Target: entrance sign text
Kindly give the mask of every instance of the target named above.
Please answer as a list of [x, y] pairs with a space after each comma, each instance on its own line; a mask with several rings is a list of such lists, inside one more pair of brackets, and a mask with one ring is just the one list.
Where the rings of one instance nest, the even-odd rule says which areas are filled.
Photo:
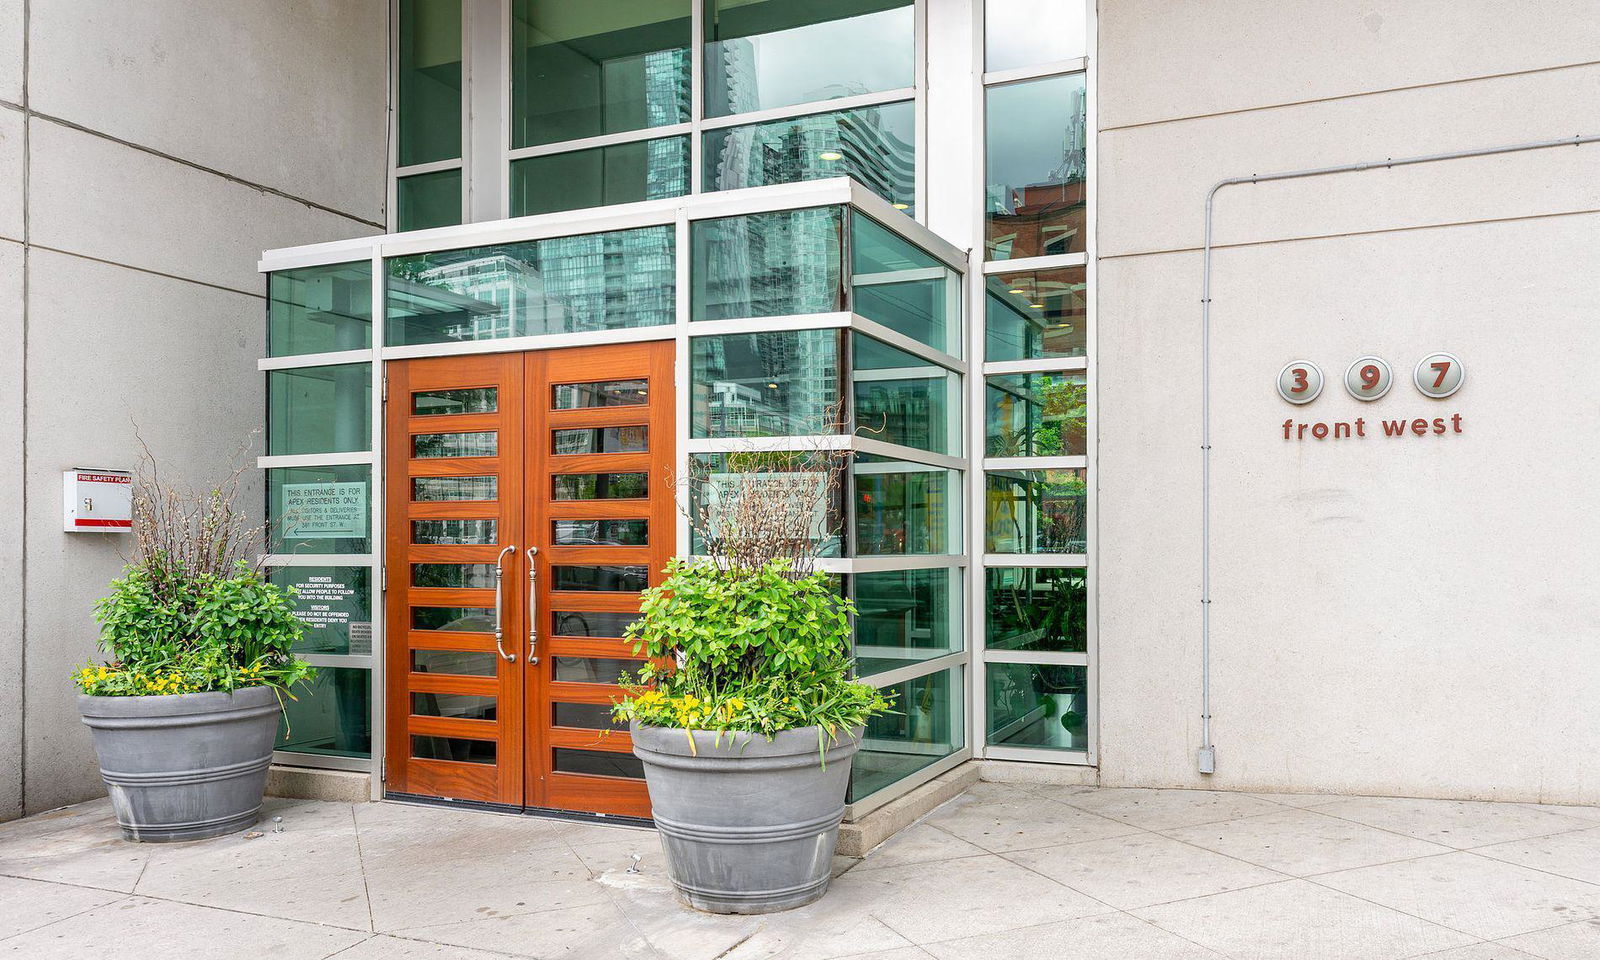
[[367, 536], [368, 488], [364, 481], [345, 482], [285, 484], [282, 489], [283, 538], [287, 540], [308, 539], [356, 538]]

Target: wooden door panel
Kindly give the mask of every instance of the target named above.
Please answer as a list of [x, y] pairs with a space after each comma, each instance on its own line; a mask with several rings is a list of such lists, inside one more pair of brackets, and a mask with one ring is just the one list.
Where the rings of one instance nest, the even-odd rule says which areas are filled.
[[[498, 355], [414, 360], [388, 365], [386, 539], [388, 651], [386, 774], [390, 791], [514, 805], [523, 805], [523, 675], [519, 641], [526, 629], [522, 605], [509, 601], [500, 605], [504, 647], [519, 658], [515, 663], [501, 658], [492, 633], [474, 629], [417, 629], [412, 622], [412, 608], [493, 612], [495, 590], [482, 587], [413, 587], [411, 564], [493, 564], [510, 545], [503, 564], [510, 601], [524, 569], [520, 564], [523, 521], [524, 366], [519, 356]], [[497, 500], [413, 500], [413, 479], [496, 476]], [[414, 457], [413, 438], [423, 434], [478, 434], [495, 433], [495, 456]], [[496, 411], [417, 415], [413, 395], [490, 388], [497, 392]], [[494, 520], [496, 543], [413, 543], [413, 520], [433, 525], [474, 520]], [[493, 720], [413, 714], [413, 692], [426, 698], [493, 697]], [[412, 672], [413, 651], [456, 662], [425, 672]], [[473, 668], [492, 657], [494, 677], [446, 671], [461, 668], [469, 657]]]
[[[646, 585], [656, 585], [675, 545], [676, 513], [670, 472], [674, 459], [673, 345], [666, 341], [568, 350], [529, 355], [527, 377], [530, 414], [543, 426], [530, 431], [527, 444], [530, 535], [538, 544], [538, 586], [533, 615], [542, 637], [540, 663], [528, 665], [527, 795], [532, 806], [644, 817], [649, 815], [648, 798], [626, 734], [555, 725], [554, 709], [562, 703], [604, 707], [620, 698], [622, 689], [611, 683], [556, 680], [556, 658], [571, 658], [582, 669], [589, 661], [627, 661], [630, 671], [645, 663], [633, 654], [631, 642], [616, 638], [572, 637], [558, 629], [552, 614], [567, 613], [568, 631], [587, 614], [637, 613], [639, 596], [635, 590], [554, 590], [551, 567], [644, 567]], [[555, 474], [645, 474], [644, 497], [554, 500]], [[555, 430], [643, 426], [646, 449], [606, 453], [555, 453]], [[647, 522], [645, 545], [604, 542], [554, 544], [555, 521], [639, 519]], [[554, 409], [559, 386], [642, 381], [646, 402]], [[619, 571], [595, 570], [596, 582], [618, 583]]]

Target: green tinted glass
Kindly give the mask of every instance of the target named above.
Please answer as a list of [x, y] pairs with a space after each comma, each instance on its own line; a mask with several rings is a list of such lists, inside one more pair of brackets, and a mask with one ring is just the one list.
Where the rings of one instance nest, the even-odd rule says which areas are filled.
[[987, 743], [997, 745], [1082, 750], [1087, 749], [1088, 700], [1086, 667], [1053, 664], [991, 663], [986, 664], [988, 708]]
[[682, 196], [689, 192], [689, 138], [673, 137], [515, 160], [511, 164], [511, 216], [522, 216], [622, 203]]
[[905, 0], [832, 0], [822, 3], [798, 3], [791, 0], [709, 0], [705, 19], [706, 115], [714, 117], [912, 86], [915, 78], [915, 26], [913, 5]]
[[694, 437], [808, 436], [838, 431], [836, 409], [839, 402], [839, 330], [826, 329], [703, 337], [691, 339], [692, 427]]
[[462, 0], [399, 0], [398, 93], [396, 112], [398, 167], [461, 157], [462, 79]]
[[686, 122], [690, 119], [690, 84], [691, 0], [631, 0], [627, 2], [578, 3], [571, 0], [513, 0], [511, 27], [512, 104], [511, 137], [514, 148]]
[[957, 471], [860, 454], [853, 469], [856, 517], [855, 548], [857, 555], [907, 555], [956, 553], [960, 551], [960, 475]]
[[854, 574], [853, 583], [857, 612], [854, 622], [854, 648], [859, 676], [867, 676], [962, 650], [961, 588], [962, 570], [936, 568], [915, 570], [879, 571]]
[[553, 520], [553, 545], [572, 546], [597, 545], [640, 546], [648, 545], [649, 523], [648, 519], [607, 519], [603, 520]]
[[1079, 266], [990, 276], [985, 283], [986, 360], [997, 361], [1085, 356], [1087, 343], [1086, 268]]
[[400, 231], [416, 230], [461, 224], [462, 220], [462, 171], [459, 168], [398, 178], [396, 182], [396, 228]]
[[959, 357], [962, 353], [960, 330], [960, 278], [954, 270], [870, 218], [854, 211], [851, 216], [852, 311], [931, 347]]
[[389, 345], [467, 341], [542, 334], [583, 332], [668, 324], [675, 321], [674, 227], [665, 225], [501, 245], [453, 250], [393, 258], [387, 261], [386, 339]]
[[268, 277], [268, 355], [273, 357], [370, 348], [371, 342], [371, 263], [363, 262], [302, 268], [275, 272]]
[[271, 568], [267, 574], [271, 583], [296, 590], [293, 602], [297, 616], [307, 625], [307, 630], [295, 650], [299, 653], [372, 655], [371, 574], [368, 567], [329, 567], [295, 566]]
[[268, 423], [267, 451], [269, 455], [313, 454], [364, 451], [371, 450], [371, 365], [366, 363], [268, 371], [267, 377]]
[[992, 553], [1048, 553], [1081, 554], [1086, 552], [1086, 484], [1083, 469], [1000, 470], [986, 474], [985, 513], [987, 520], [986, 551]]
[[[715, 554], [719, 549], [718, 537], [729, 507], [748, 495], [778, 498], [792, 506], [780, 512], [790, 520], [782, 522], [781, 539], [805, 542], [808, 550], [816, 556], [840, 557], [844, 530], [843, 484], [836, 481], [829, 487], [829, 473], [838, 474], [846, 468], [846, 455], [813, 449], [784, 451], [752, 451], [691, 455], [690, 462], [691, 511], [697, 522], [691, 524], [691, 553], [698, 555]], [[706, 542], [705, 533], [709, 527], [712, 542]]]
[[648, 496], [648, 474], [640, 472], [613, 473], [559, 474], [552, 475], [553, 500], [563, 500], [643, 499]]
[[915, 110], [910, 101], [811, 115], [709, 131], [705, 134], [703, 168], [705, 190], [721, 190], [847, 176], [852, 177], [900, 209], [910, 211], [915, 199]]
[[703, 320], [832, 312], [844, 310], [842, 256], [843, 208], [831, 206], [698, 221], [691, 225], [693, 255], [691, 320]]
[[990, 87], [986, 91], [986, 185], [985, 242], [988, 260], [997, 260], [1084, 252], [1086, 240], [1086, 98], [1084, 73]]
[[985, 404], [986, 426], [986, 457], [1078, 456], [1086, 453], [1087, 403], [1086, 375], [1070, 373], [1039, 373], [988, 377]]
[[965, 745], [964, 668], [957, 667], [882, 688], [886, 696], [892, 698], [894, 711], [874, 718], [868, 722], [862, 748], [853, 760], [849, 797], [852, 802], [859, 801], [962, 749]]
[[1037, 652], [1084, 652], [1087, 648], [1087, 571], [1079, 568], [993, 567], [985, 570], [986, 586], [985, 604], [986, 644], [990, 650], [1019, 650]]
[[866, 437], [940, 453], [961, 454], [961, 377], [953, 371], [859, 333], [852, 334], [852, 376], [857, 434]]
[[369, 669], [325, 666], [318, 668], [316, 676], [310, 683], [296, 687], [294, 699], [283, 698], [284, 715], [280, 718], [276, 750], [317, 755], [365, 758], [371, 756], [371, 678]]
[[266, 470], [268, 536], [268, 552], [303, 554], [362, 554], [371, 552], [370, 521], [370, 466], [363, 464], [327, 466], [271, 468]]

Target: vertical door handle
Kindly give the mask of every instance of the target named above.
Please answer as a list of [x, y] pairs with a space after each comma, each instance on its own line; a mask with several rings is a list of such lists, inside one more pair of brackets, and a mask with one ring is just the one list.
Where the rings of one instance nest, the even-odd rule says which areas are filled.
[[502, 604], [502, 595], [503, 561], [507, 553], [513, 553], [516, 549], [515, 545], [508, 545], [502, 550], [497, 558], [495, 569], [495, 603], [494, 636], [499, 656], [508, 662], [516, 662], [516, 655], [507, 653], [503, 645]]
[[538, 665], [537, 646], [538, 636], [537, 625], [538, 621], [537, 600], [537, 571], [536, 556], [538, 552], [536, 547], [531, 546], [525, 550], [528, 562], [528, 663]]

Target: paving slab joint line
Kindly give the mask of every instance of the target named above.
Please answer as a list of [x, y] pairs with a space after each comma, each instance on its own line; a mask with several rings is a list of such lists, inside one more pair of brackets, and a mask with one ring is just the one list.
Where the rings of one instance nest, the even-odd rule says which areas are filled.
[[[1389, 904], [1382, 903], [1354, 893], [1329, 886], [1314, 879], [1308, 878], [1299, 878], [1314, 885], [1337, 894], [1345, 895], [1385, 910], [1415, 919], [1421, 922], [1472, 938], [1476, 942], [1484, 942], [1483, 938], [1476, 934], [1447, 925], [1409, 912]], [[1428, 857], [1444, 856], [1446, 854], [1433, 854]], [[1361, 868], [1349, 868], [1353, 870]]]
[[368, 911], [369, 929], [375, 934], [376, 928], [370, 888], [361, 840], [359, 823], [354, 804], [350, 804], [349, 809], [358, 862], [363, 885], [363, 894], [366, 900]]
[[[1370, 824], [1313, 807], [1314, 808], [1299, 808], [1325, 817], [1412, 840], [1420, 840], [1448, 847], [1455, 852], [1465, 852], [1486, 846], [1491, 846], [1501, 843], [1523, 842], [1547, 837], [1579, 832], [1588, 829], [1600, 829], [1600, 820], [1590, 825], [1557, 830], [1550, 833], [1477, 845], [1470, 847], [1455, 847], [1448, 844], [1392, 829]], [[1441, 802], [1481, 803], [1515, 805], [1508, 801], [1456, 801], [1444, 800]], [[1374, 799], [1408, 799], [1435, 800], [1440, 798], [1375, 797]], [[1360, 797], [1349, 797], [1348, 799], [1363, 799]]]
[[[133, 895], [125, 893], [109, 901], [55, 919], [37, 926], [18, 931], [0, 938], [0, 942], [13, 939], [24, 935], [46, 929], [60, 923], [73, 919], [102, 908], [111, 906], [128, 899]], [[54, 881], [44, 881], [34, 880], [41, 883], [54, 883]], [[101, 888], [81, 888], [85, 889], [103, 889]], [[26, 877], [17, 879], [35, 879]]]

